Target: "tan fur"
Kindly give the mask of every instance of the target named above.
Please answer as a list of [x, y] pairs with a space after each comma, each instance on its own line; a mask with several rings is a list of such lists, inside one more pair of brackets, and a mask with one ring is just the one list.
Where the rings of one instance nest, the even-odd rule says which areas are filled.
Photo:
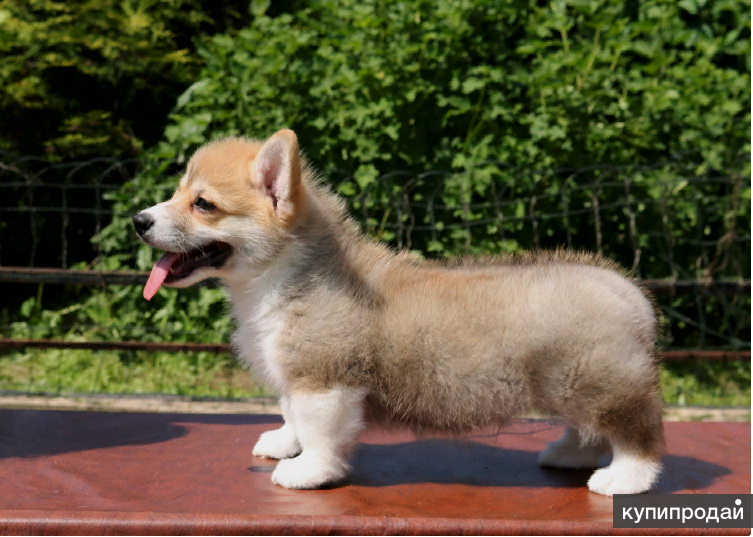
[[[365, 394], [363, 408], [366, 421], [383, 426], [404, 425], [418, 432], [437, 431], [456, 433], [502, 424], [518, 411], [534, 407], [564, 418], [581, 436], [583, 443], [607, 441], [642, 459], [659, 462], [663, 443], [658, 371], [655, 359], [656, 317], [651, 300], [612, 262], [592, 254], [559, 251], [423, 262], [366, 238], [347, 215], [343, 201], [322, 185], [298, 155], [297, 141], [291, 130], [276, 134], [274, 150], [286, 147], [293, 162], [289, 182], [287, 214], [281, 215], [253, 172], [257, 156], [273, 143], [231, 138], [207, 145], [194, 155], [174, 199], [185, 199], [173, 212], [174, 224], [190, 235], [196, 224], [213, 230], [237, 250], [227, 267], [216, 271], [227, 283], [239, 329], [235, 339], [242, 358], [258, 365], [283, 394], [323, 393], [342, 388]], [[209, 218], [185, 207], [199, 193], [217, 205], [220, 211]], [[268, 249], [261, 253], [245, 244], [246, 237], [260, 233]], [[249, 282], [260, 282], [252, 293]], [[247, 231], [237, 230], [242, 219]], [[275, 288], [274, 297], [264, 290]]]

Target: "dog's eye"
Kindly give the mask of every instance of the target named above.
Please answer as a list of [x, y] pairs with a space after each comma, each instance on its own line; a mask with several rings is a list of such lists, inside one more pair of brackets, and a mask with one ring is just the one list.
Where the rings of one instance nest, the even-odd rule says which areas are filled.
[[216, 209], [216, 206], [210, 202], [199, 196], [194, 203], [195, 206], [200, 209], [206, 211], [212, 211]]

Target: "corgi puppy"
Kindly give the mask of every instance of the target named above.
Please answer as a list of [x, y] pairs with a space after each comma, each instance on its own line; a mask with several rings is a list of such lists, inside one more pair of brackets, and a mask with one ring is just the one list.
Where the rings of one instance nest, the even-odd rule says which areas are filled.
[[663, 448], [662, 408], [655, 348], [657, 321], [652, 301], [610, 262], [596, 256], [562, 251], [442, 262], [418, 260], [408, 253], [397, 253], [363, 235], [347, 214], [344, 201], [323, 185], [300, 155], [296, 134], [284, 129], [263, 142], [233, 137], [207, 144], [193, 155], [173, 197], [136, 215], [132, 221], [143, 242], [166, 252], [155, 264], [143, 293], [149, 300], [162, 285], [183, 288], [210, 277], [222, 279], [238, 329], [232, 340], [240, 358], [254, 365], [280, 393], [284, 426], [261, 436], [252, 452], [254, 456], [280, 460], [271, 477], [274, 483], [289, 489], [308, 489], [343, 480], [349, 472], [348, 455], [366, 425], [407, 427], [419, 433], [439, 432], [459, 434], [500, 425], [522, 410], [534, 408], [562, 418], [568, 426], [563, 436], [539, 454], [540, 465], [561, 468], [597, 468], [600, 457], [612, 450], [611, 464], [594, 472], [587, 483], [591, 491], [604, 495], [641, 493], [650, 489], [659, 478]]

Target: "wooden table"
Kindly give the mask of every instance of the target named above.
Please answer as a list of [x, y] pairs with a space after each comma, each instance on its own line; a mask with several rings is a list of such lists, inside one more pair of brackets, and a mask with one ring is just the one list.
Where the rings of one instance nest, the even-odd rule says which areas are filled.
[[[251, 449], [262, 432], [280, 426], [279, 415], [206, 415], [78, 412], [0, 409], [0, 534], [249, 534], [634, 534], [642, 531], [612, 529], [612, 499], [590, 493], [585, 485], [590, 472], [542, 469], [536, 463], [537, 452], [561, 434], [563, 428], [540, 421], [518, 420], [501, 430], [457, 440], [433, 438], [418, 439], [408, 433], [365, 432], [354, 460], [354, 472], [348, 484], [325, 490], [292, 492], [273, 485], [269, 478], [276, 462], [252, 458]], [[666, 469], [656, 493], [751, 493], [750, 423], [666, 423]], [[748, 530], [643, 530], [642, 534], [677, 534], [697, 532], [747, 535]]]

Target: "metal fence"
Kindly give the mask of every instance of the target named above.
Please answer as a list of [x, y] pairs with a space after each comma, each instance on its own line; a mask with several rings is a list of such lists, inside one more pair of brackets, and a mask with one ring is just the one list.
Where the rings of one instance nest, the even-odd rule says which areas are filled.
[[[750, 182], [749, 155], [731, 160], [724, 174], [705, 170], [694, 154], [645, 165], [596, 165], [577, 169], [521, 170], [492, 161], [465, 170], [395, 171], [375, 176], [339, 171], [327, 174], [334, 188], [347, 197], [351, 213], [368, 233], [399, 248], [415, 249], [428, 256], [446, 256], [562, 246], [596, 251], [627, 266], [656, 294], [666, 321], [664, 347], [665, 359], [750, 360]], [[17, 158], [0, 153], [0, 282], [4, 295], [0, 331], [0, 388], [52, 392], [70, 391], [65, 378], [35, 384], [19, 372], [20, 355], [39, 357], [43, 348], [116, 352], [114, 359], [127, 366], [150, 360], [143, 354], [192, 353], [200, 356], [228, 352], [228, 329], [191, 329], [167, 323], [158, 328], [144, 320], [133, 323], [56, 325], [52, 331], [43, 314], [29, 315], [30, 298], [37, 297], [36, 309], [62, 310], [97, 293], [113, 293], [125, 286], [142, 286], [148, 274], [134, 270], [136, 264], [120, 253], [118, 270], [108, 270], [114, 255], [89, 239], [117, 219], [130, 216], [126, 196], [162, 198], [174, 187], [180, 164], [158, 163], [164, 180], [131, 180], [148, 176], [155, 163], [104, 158], [72, 163], [51, 163], [39, 158]], [[234, 367], [232, 362], [224, 362], [222, 376]]]

